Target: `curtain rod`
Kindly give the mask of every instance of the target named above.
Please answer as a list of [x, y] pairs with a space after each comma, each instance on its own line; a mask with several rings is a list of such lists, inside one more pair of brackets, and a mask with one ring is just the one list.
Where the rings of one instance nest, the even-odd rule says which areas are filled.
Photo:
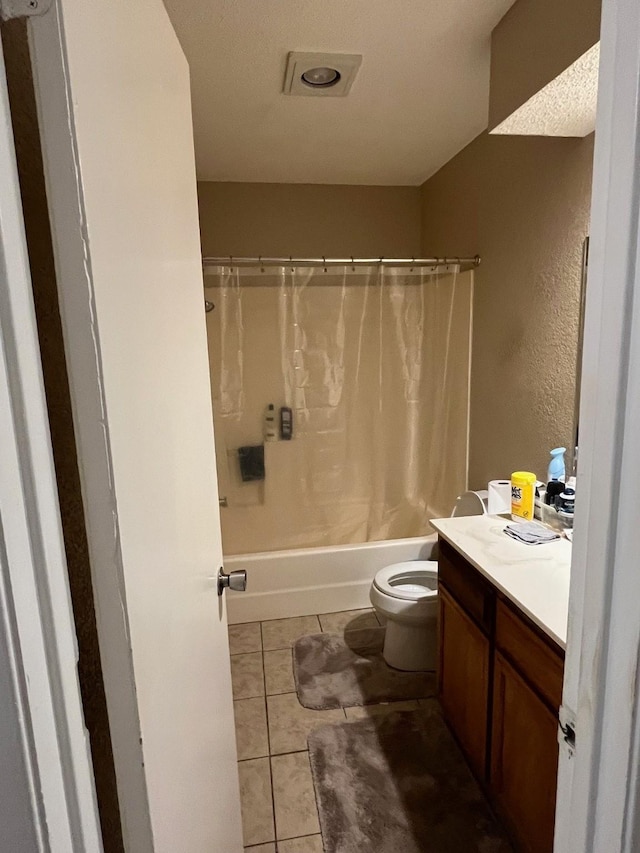
[[216, 266], [253, 266], [257, 267], [298, 266], [322, 267], [337, 266], [378, 266], [382, 265], [406, 267], [432, 267], [454, 265], [470, 268], [475, 268], [481, 263], [480, 255], [472, 257], [399, 258], [386, 258], [382, 257], [372, 258], [331, 258], [257, 257], [202, 257], [203, 267]]

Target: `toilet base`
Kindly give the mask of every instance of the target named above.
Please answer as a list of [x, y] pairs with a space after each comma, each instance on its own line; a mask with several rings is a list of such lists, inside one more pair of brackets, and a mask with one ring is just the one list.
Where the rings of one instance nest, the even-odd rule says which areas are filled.
[[389, 666], [402, 671], [434, 671], [436, 667], [436, 619], [430, 620], [426, 625], [412, 626], [387, 619], [383, 654], [384, 659]]

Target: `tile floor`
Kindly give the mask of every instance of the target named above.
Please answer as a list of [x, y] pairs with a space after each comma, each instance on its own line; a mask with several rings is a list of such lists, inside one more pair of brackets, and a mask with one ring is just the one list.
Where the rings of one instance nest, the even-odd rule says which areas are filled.
[[304, 709], [298, 701], [293, 678], [291, 646], [301, 636], [322, 631], [339, 634], [347, 627], [351, 629], [379, 626], [373, 610], [359, 610], [229, 626], [229, 633], [245, 850], [254, 853], [323, 853], [323, 849], [307, 748], [307, 735], [314, 727], [339, 720], [360, 718], [393, 710], [409, 710], [418, 707], [417, 701], [323, 711]]

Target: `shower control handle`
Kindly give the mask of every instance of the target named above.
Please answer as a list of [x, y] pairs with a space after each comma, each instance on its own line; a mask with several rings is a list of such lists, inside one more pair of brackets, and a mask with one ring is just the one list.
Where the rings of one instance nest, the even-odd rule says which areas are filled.
[[218, 595], [221, 596], [226, 588], [236, 591], [241, 592], [245, 591], [247, 586], [247, 574], [246, 570], [236, 570], [225, 574], [223, 567], [220, 567], [217, 580]]

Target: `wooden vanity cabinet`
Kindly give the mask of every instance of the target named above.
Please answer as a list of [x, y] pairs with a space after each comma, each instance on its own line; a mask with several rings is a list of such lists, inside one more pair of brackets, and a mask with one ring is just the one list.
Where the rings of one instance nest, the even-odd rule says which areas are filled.
[[488, 734], [491, 682], [492, 647], [491, 638], [493, 633], [495, 606], [495, 595], [476, 570], [445, 542], [441, 541], [439, 552], [439, 658], [438, 679], [440, 699], [447, 721], [463, 749], [475, 775], [482, 780], [486, 778], [488, 758]]
[[495, 658], [493, 689], [490, 790], [498, 811], [503, 817], [518, 841], [522, 850], [528, 853], [551, 853], [553, 846], [558, 758], [557, 717], [501, 654], [497, 651]]
[[563, 678], [564, 653], [453, 548], [441, 538], [439, 554], [440, 621], [439, 628], [439, 693], [445, 716], [471, 767], [518, 844], [519, 849], [528, 853], [552, 853], [553, 843], [558, 755], [557, 730]]
[[487, 731], [489, 702], [491, 649], [489, 640], [456, 602], [444, 589], [440, 587], [440, 641], [441, 655], [439, 681], [441, 703], [447, 720], [461, 745], [476, 776], [484, 778], [487, 762]]

